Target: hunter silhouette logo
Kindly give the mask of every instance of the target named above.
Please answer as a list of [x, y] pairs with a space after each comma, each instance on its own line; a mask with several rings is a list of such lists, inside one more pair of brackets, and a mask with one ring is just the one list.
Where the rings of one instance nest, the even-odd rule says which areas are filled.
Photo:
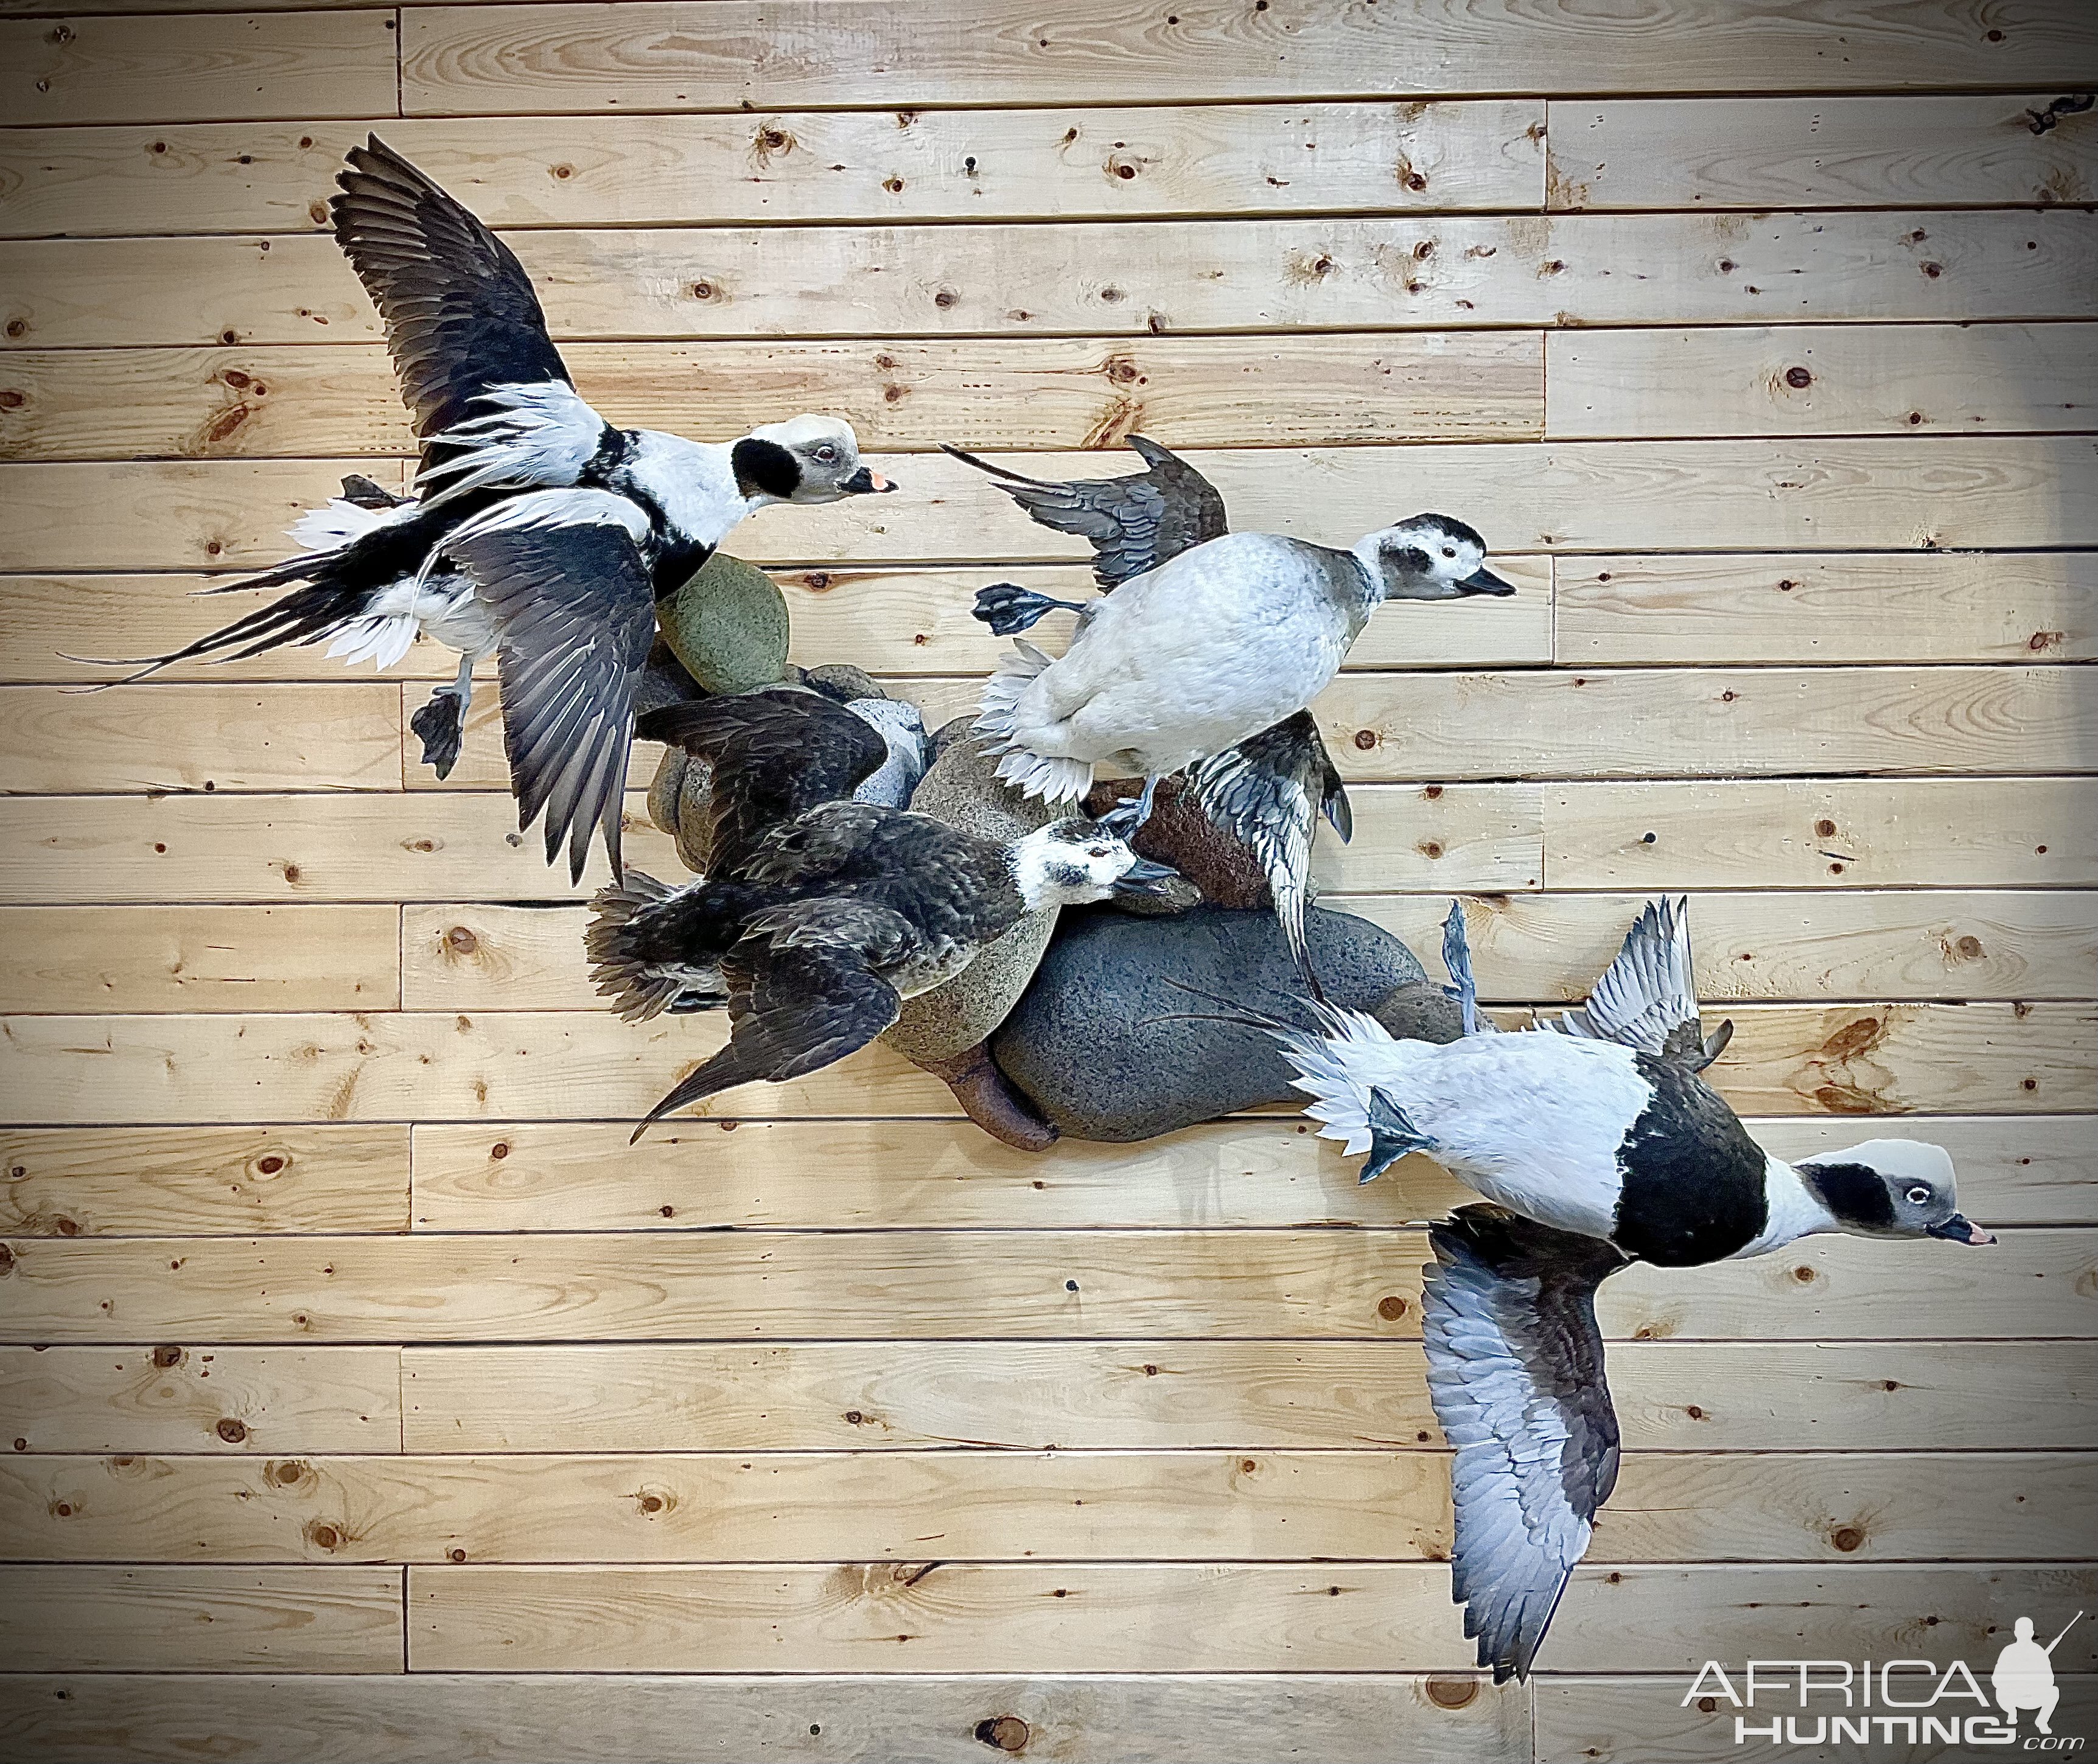
[[2039, 1735], [2052, 1736], [2051, 1719], [2061, 1695], [2055, 1681], [2052, 1657], [2054, 1650], [2085, 1613], [2080, 1610], [2044, 1648], [2034, 1641], [2034, 1625], [2030, 1617], [2020, 1616], [2014, 1624], [2014, 1639], [2001, 1651], [1990, 1675], [1990, 1686], [1999, 1707], [2014, 1727], [2023, 1712], [2032, 1711]]

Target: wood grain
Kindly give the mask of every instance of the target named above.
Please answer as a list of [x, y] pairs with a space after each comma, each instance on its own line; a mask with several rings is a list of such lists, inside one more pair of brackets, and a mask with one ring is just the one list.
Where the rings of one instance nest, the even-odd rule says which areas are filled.
[[[1385, 1225], [1431, 1220], [1469, 1196], [1424, 1156], [1400, 1162], [1373, 1187], [1356, 1181], [1355, 1164], [1296, 1117], [1215, 1122], [1131, 1147], [1067, 1143], [1051, 1159], [1012, 1152], [963, 1122], [726, 1121], [661, 1132], [630, 1149], [618, 1123], [515, 1123], [415, 1129], [415, 1226], [441, 1231], [686, 1231], [707, 1227], [1061, 1228], [1091, 1226]], [[1990, 1117], [1932, 1118], [1926, 1122], [1752, 1117], [1749, 1130], [1778, 1155], [1796, 1157], [1838, 1150], [1881, 1131], [1927, 1138], [1953, 1155], [1966, 1209], [1991, 1223], [2098, 1223], [2098, 1156], [2087, 1117]], [[696, 1188], [691, 1176], [696, 1161], [709, 1178]]]
[[204, 1679], [102, 1674], [0, 1676], [0, 1728], [49, 1764], [187, 1763], [198, 1756], [292, 1754], [310, 1764], [456, 1764], [465, 1757], [498, 1757], [522, 1764], [653, 1764], [692, 1754], [696, 1734], [729, 1756], [767, 1757], [790, 1764], [834, 1764], [839, 1758], [972, 1764], [986, 1754], [980, 1730], [1076, 1764], [1117, 1764], [1137, 1756], [1169, 1764], [1271, 1764], [1279, 1730], [1326, 1764], [1390, 1764], [1394, 1749], [1443, 1764], [1522, 1764], [1530, 1758], [1530, 1691], [1464, 1676], [1430, 1678], [1387, 1674], [990, 1675], [874, 1677], [854, 1675], [416, 1674], [389, 1678], [229, 1676]]
[[[38, 1341], [78, 1343], [216, 1338], [230, 1342], [592, 1341], [932, 1336], [990, 1339], [1254, 1337], [1402, 1339], [1417, 1333], [1420, 1233], [1354, 1229], [1329, 1231], [707, 1234], [683, 1239], [603, 1234], [229, 1240], [20, 1240], [13, 1246], [11, 1307], [17, 1327]], [[1635, 1266], [1605, 1287], [1598, 1314], [1612, 1338], [1818, 1340], [1934, 1332], [1998, 1339], [2093, 1334], [2092, 1233], [2032, 1227], [2009, 1233], [1986, 1256], [1938, 1244], [1810, 1239], [1775, 1257], [1673, 1273]]]
[[309, 116], [361, 116], [396, 110], [396, 34], [383, 11], [344, 11], [186, 16], [74, 17], [64, 24], [0, 19], [0, 112], [11, 123], [53, 125], [195, 122], [230, 117], [301, 119]]
[[[1962, 10], [1889, 14], [1846, 0], [1822, 0], [1774, 15], [1739, 1], [1648, 15], [1632, 56], [1616, 23], [1558, 3], [1547, 13], [1440, 0], [1400, 16], [1319, 3], [1266, 16], [1224, 6], [1191, 7], [1165, 21], [1126, 0], [1080, 0], [1050, 18], [1012, 0], [969, 7], [945, 0], [875, 15], [841, 39], [817, 0], [757, 6], [731, 4], [419, 7], [403, 15], [403, 104], [409, 114], [625, 109], [733, 110], [741, 103], [915, 105], [962, 93], [975, 103], [1009, 104], [1370, 94], [1424, 96], [1485, 92], [1916, 90], [2091, 82], [2098, 72], [2098, 31], [2077, 10], [2052, 5], [2024, 14], [1999, 40], [1982, 42]], [[1828, 32], [1841, 29], [1846, 54], [1828, 54]]]
[[[792, 1568], [411, 1568], [409, 1573], [409, 1661], [414, 1671], [499, 1667], [630, 1671], [642, 1656], [686, 1669], [839, 1668], [865, 1672], [1215, 1669], [1469, 1669], [1473, 1660], [1441, 1564], [1357, 1564], [1331, 1570], [1281, 1566], [930, 1564], [922, 1562]], [[1932, 1641], [1979, 1656], [1997, 1625], [2038, 1599], [2098, 1587], [2098, 1570], [1882, 1565], [1607, 1568], [1593, 1563], [1576, 1572], [1540, 1663], [1567, 1670], [1688, 1670], [1706, 1656], [1738, 1658], [1771, 1634], [1771, 1606], [1798, 1607], [1788, 1628], [1813, 1657], [1889, 1657], [1923, 1621], [1958, 1600]], [[2061, 1667], [2087, 1670], [2088, 1643]]]
[[[1701, 325], [2087, 318], [2097, 314], [2098, 240], [2068, 212], [1898, 210], [1823, 214], [1331, 217], [1128, 222], [522, 230], [511, 237], [560, 340], [1068, 335], [1574, 325]], [[376, 315], [331, 238], [305, 235], [25, 241], [0, 245], [3, 349], [337, 344], [380, 339]]]
[[[1255, 434], [1267, 445], [1531, 439], [1544, 432], [1544, 339], [1536, 332], [1510, 331], [1278, 336], [1258, 342], [1216, 337], [784, 344], [588, 344], [567, 356], [583, 394], [626, 423], [722, 436], [818, 409], [847, 418], [866, 446], [923, 451], [947, 440], [971, 447], [1100, 448], [1138, 429], [1174, 448], [1220, 445]], [[0, 361], [0, 378], [20, 402], [0, 402], [0, 457], [15, 460], [286, 456], [349, 451], [394, 454], [413, 451], [413, 436], [383, 348], [292, 346], [261, 349], [143, 349], [18, 352]], [[2076, 427], [2066, 420], [2014, 423], [2022, 428]]]
[[0, 1195], [0, 1220], [9, 1231], [35, 1235], [235, 1235], [253, 1232], [398, 1231], [407, 1227], [408, 1147], [406, 1130], [388, 1126], [8, 1128], [0, 1136], [7, 1183]]
[[1494, 98], [1473, 102], [924, 110], [902, 126], [894, 113], [775, 110], [756, 115], [613, 116], [566, 121], [553, 133], [533, 119], [381, 119], [368, 124], [226, 124], [11, 131], [0, 139], [0, 236], [326, 231], [314, 216], [347, 150], [373, 129], [494, 225], [585, 226], [1282, 213], [1309, 210], [1407, 213], [1536, 208], [1543, 203], [1544, 102]]
[[[669, 1344], [410, 1347], [402, 1357], [405, 1449], [417, 1453], [594, 1450], [612, 1440], [632, 1450], [876, 1450], [967, 1446], [1013, 1448], [1341, 1448], [1431, 1445], [1435, 1427], [1417, 1343], [1324, 1341], [928, 1342], [681, 1345]], [[2098, 1349], [2059, 1343], [2039, 1357], [2018, 1341], [1762, 1342], [1747, 1356], [1734, 1343], [1626, 1341], [1610, 1349], [1609, 1378], [1628, 1448], [1675, 1450], [2077, 1449], [2098, 1444], [2098, 1419], [2084, 1398], [2098, 1387]]]
[[2098, 659], [2098, 566], [2083, 554], [1999, 553], [1980, 556], [1935, 554], [1560, 558], [1554, 562], [1556, 656], [1565, 664], [1666, 663], [2073, 661]]
[[10, 1011], [183, 1011], [395, 1008], [400, 1003], [398, 914], [393, 908], [373, 906], [286, 909], [241, 907], [12, 907], [0, 909], [0, 1008]]
[[2063, 325], [1771, 327], [1715, 330], [1555, 333], [1547, 337], [1550, 394], [1545, 432], [1554, 438], [2061, 432], [2088, 432], [2098, 421], [2098, 327]]
[[0, 1639], [15, 1670], [254, 1671], [400, 1672], [402, 1669], [401, 1570], [375, 1567], [279, 1568], [119, 1567], [70, 1564], [0, 1566]]
[[2087, 202], [2098, 186], [2098, 130], [2088, 116], [2065, 116], [2042, 134], [2030, 126], [2038, 96], [1789, 98], [1564, 101], [1552, 103], [1549, 204], [1555, 209], [1689, 209], [2021, 204]]
[[[28, 1456], [0, 1459], [0, 1556], [11, 1560], [212, 1563], [782, 1563], [854, 1560], [922, 1562], [934, 1545], [940, 1561], [1444, 1561], [1452, 1547], [1446, 1451], [1015, 1453], [946, 1450], [719, 1455], [255, 1458]], [[1592, 1546], [1598, 1559], [1616, 1562], [2057, 1560], [2090, 1537], [2098, 1505], [2082, 1454], [1630, 1454]], [[1955, 1537], [1945, 1536], [1947, 1511], [1964, 1516]]]
[[345, 1347], [301, 1350], [168, 1345], [147, 1348], [0, 1348], [0, 1430], [18, 1453], [171, 1453], [248, 1455], [310, 1452], [388, 1453], [400, 1450], [400, 1350], [388, 1347]]

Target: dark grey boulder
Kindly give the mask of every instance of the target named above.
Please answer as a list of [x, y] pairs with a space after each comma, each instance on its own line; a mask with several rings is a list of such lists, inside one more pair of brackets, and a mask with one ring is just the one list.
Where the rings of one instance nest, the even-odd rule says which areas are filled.
[[[1189, 987], [1282, 1016], [1300, 1008], [1297, 976], [1271, 913], [1203, 905], [1173, 919], [1141, 918], [1095, 909], [1065, 914], [1025, 994], [990, 1041], [995, 1064], [1050, 1123], [1070, 1137], [1120, 1143], [1141, 1140], [1263, 1103], [1299, 1099], [1288, 1064], [1266, 1032], [1188, 1016], [1218, 1007], [1179, 988]], [[1319, 907], [1306, 915], [1315, 965], [1335, 1005], [1372, 1011], [1395, 1034], [1442, 1042], [1458, 1038], [1460, 1015], [1403, 943], [1367, 919]]]

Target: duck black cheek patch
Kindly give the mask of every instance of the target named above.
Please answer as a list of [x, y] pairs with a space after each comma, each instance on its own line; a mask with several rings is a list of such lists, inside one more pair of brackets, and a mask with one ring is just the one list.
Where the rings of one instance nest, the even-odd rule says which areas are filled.
[[769, 441], [747, 437], [735, 443], [731, 451], [731, 460], [740, 492], [747, 498], [753, 494], [763, 494], [782, 499], [790, 498], [800, 485], [801, 474], [798, 463], [787, 449]]
[[1854, 1162], [1833, 1161], [1826, 1163], [1810, 1162], [1802, 1165], [1802, 1172], [1836, 1218], [1848, 1225], [1869, 1231], [1893, 1231], [1897, 1225], [1893, 1199], [1881, 1175], [1868, 1166]]

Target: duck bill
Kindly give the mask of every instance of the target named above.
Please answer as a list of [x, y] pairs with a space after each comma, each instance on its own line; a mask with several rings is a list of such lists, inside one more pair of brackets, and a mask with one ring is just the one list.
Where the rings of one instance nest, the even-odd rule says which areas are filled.
[[1483, 566], [1471, 576], [1462, 580], [1457, 586], [1464, 595], [1481, 595], [1508, 596], [1516, 593], [1516, 586], [1494, 574]]
[[1979, 1247], [1994, 1245], [1998, 1242], [1997, 1237], [1955, 1212], [1946, 1219], [1928, 1228], [1929, 1235], [1958, 1243]]
[[858, 494], [893, 492], [897, 487], [893, 481], [862, 465], [859, 469], [843, 480], [839, 487], [848, 494]]
[[1140, 858], [1113, 884], [1115, 894], [1139, 897], [1170, 897], [1173, 883], [1178, 879], [1178, 872], [1170, 866]]

